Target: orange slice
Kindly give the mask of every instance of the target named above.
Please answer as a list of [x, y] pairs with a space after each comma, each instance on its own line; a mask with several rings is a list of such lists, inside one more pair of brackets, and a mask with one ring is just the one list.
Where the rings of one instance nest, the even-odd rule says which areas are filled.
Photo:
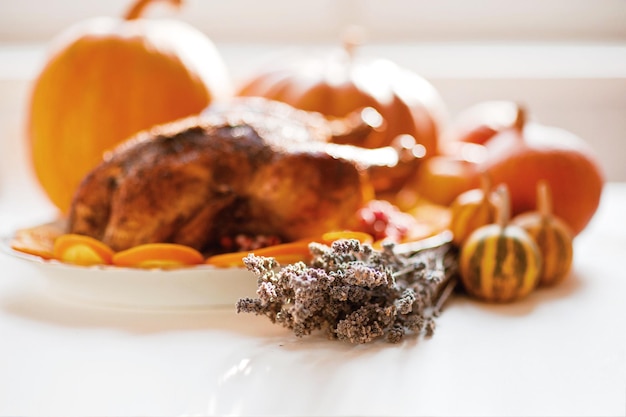
[[207, 258], [206, 263], [212, 265], [220, 267], [240, 267], [244, 266], [243, 260], [250, 252], [257, 256], [272, 257], [282, 265], [294, 263], [301, 261], [307, 262], [312, 258], [308, 248], [309, 239], [293, 242], [270, 246], [254, 250], [215, 255]]
[[272, 257], [276, 259], [281, 265], [292, 264], [300, 261], [307, 262], [311, 261], [312, 256], [309, 250], [309, 244], [312, 242], [318, 242], [331, 245], [333, 242], [340, 239], [356, 239], [363, 243], [373, 243], [373, 237], [367, 233], [354, 231], [334, 231], [323, 234], [320, 238], [308, 238], [288, 243], [270, 246], [254, 250], [228, 253], [211, 256], [206, 259], [206, 263], [212, 265], [219, 267], [244, 267], [243, 258], [252, 253], [257, 256]]
[[17, 251], [47, 259], [54, 259], [54, 242], [63, 232], [62, 226], [53, 223], [17, 230], [14, 236], [10, 243], [11, 248]]
[[152, 243], [135, 246], [129, 249], [118, 252], [113, 255], [112, 263], [117, 266], [141, 268], [159, 268], [164, 269], [195, 265], [203, 263], [204, 259], [203, 255], [198, 251], [188, 246], [170, 243]]
[[53, 251], [54, 258], [63, 262], [84, 266], [103, 264], [111, 264], [114, 251], [108, 246], [102, 242], [94, 238], [88, 236], [75, 234], [65, 234], [60, 236], [55, 240]]
[[355, 239], [362, 243], [373, 243], [373, 237], [369, 233], [357, 231], [352, 231], [348, 230], [346, 231], [333, 231], [322, 234], [322, 242], [329, 245], [333, 242], [337, 240], [344, 239]]

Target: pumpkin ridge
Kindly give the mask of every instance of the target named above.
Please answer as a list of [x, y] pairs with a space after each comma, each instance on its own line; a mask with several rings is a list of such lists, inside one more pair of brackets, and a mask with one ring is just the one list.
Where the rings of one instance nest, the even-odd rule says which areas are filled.
[[558, 255], [554, 257], [553, 268], [552, 274], [550, 276], [552, 282], [555, 276], [561, 275], [565, 275], [569, 270], [571, 266], [571, 255], [569, 247], [567, 238], [562, 234], [554, 230], [552, 234], [554, 238], [555, 243], [556, 251]]
[[514, 258], [514, 274], [517, 280], [517, 288], [520, 289], [524, 288], [527, 276], [529, 272], [527, 254], [526, 250], [522, 244], [517, 240], [512, 239], [513, 250]]
[[494, 276], [499, 277], [503, 276], [503, 267], [506, 260], [508, 251], [507, 246], [508, 240], [504, 232], [503, 232], [498, 235], [496, 243], [496, 253], [494, 263], [494, 270], [493, 272]]
[[482, 280], [482, 265], [481, 265], [484, 252], [485, 252], [485, 241], [481, 241], [476, 244], [474, 251], [474, 255], [470, 258], [469, 262], [470, 262], [469, 268], [470, 274], [470, 282], [471, 292], [475, 292], [477, 288], [480, 288]]

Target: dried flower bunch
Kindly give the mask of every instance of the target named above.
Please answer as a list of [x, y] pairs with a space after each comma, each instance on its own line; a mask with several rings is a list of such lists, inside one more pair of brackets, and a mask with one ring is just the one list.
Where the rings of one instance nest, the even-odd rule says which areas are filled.
[[327, 331], [329, 338], [343, 340], [353, 343], [367, 343], [383, 337], [389, 342], [398, 343], [407, 334], [431, 336], [435, 328], [435, 320], [443, 303], [455, 286], [456, 258], [451, 252], [451, 246], [446, 242], [409, 254], [400, 253], [393, 244], [385, 245], [382, 250], [374, 250], [371, 246], [352, 239], [343, 239], [334, 242], [331, 246], [315, 243], [309, 244], [313, 259], [309, 265], [302, 262], [281, 267], [273, 258], [261, 257], [250, 254], [244, 260], [246, 267], [258, 277], [258, 298], [239, 299], [236, 311], [266, 315], [272, 321], [290, 329], [299, 337], [310, 334], [315, 330], [322, 329]]

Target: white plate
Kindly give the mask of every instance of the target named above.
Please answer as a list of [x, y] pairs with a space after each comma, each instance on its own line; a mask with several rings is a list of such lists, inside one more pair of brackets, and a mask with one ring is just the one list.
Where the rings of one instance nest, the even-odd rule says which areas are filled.
[[12, 238], [6, 237], [0, 241], [0, 249], [8, 255], [28, 263], [37, 269], [40, 275], [45, 278], [51, 290], [75, 300], [92, 304], [114, 307], [160, 309], [164, 308], [175, 309], [198, 309], [219, 306], [234, 305], [241, 297], [254, 297], [256, 293], [256, 276], [243, 268], [218, 268], [207, 265], [167, 270], [128, 268], [109, 266], [94, 266], [86, 267], [67, 264], [52, 260], [47, 260], [11, 249], [10, 243]]

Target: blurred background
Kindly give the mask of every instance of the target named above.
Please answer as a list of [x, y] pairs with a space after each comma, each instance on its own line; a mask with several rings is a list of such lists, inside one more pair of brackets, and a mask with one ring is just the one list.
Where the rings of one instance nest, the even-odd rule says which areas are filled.
[[[152, 6], [147, 14], [152, 17], [174, 17], [188, 22], [208, 35], [217, 45], [236, 80], [245, 78], [277, 54], [291, 49], [312, 48], [325, 49], [339, 47], [342, 31], [349, 25], [360, 25], [365, 31], [365, 42], [359, 54], [388, 58], [423, 75], [439, 90], [452, 115], [479, 101], [507, 99], [525, 103], [536, 120], [572, 131], [586, 140], [595, 148], [611, 181], [626, 181], [626, 54], [626, 0], [620, 0], [344, 0], [231, 0], [227, 1], [187, 0], [179, 11], [165, 4]], [[30, 82], [40, 68], [51, 38], [73, 23], [90, 17], [102, 15], [117, 16], [124, 14], [131, 2], [127, 0], [88, 1], [84, 0], [0, 0], [0, 155], [14, 155], [18, 160], [25, 155], [19, 141]], [[4, 161], [0, 166], [0, 178], [7, 169]]]

